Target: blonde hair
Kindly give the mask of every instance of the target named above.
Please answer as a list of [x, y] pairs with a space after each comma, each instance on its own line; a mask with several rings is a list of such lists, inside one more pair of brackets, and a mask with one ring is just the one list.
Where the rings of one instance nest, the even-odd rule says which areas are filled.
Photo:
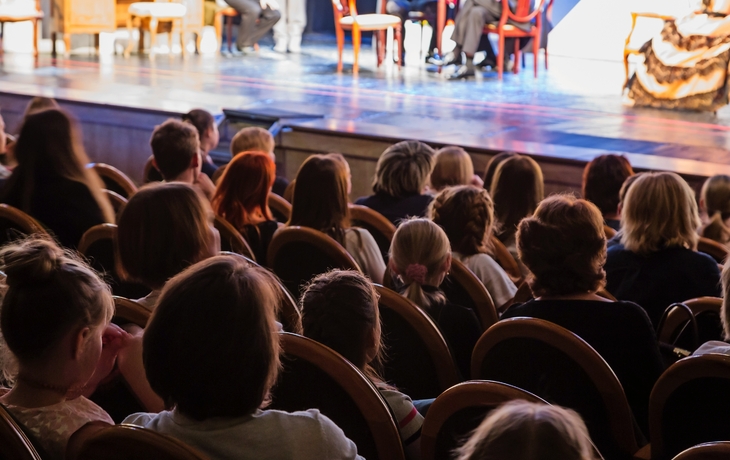
[[274, 150], [275, 144], [273, 136], [265, 129], [258, 127], [246, 127], [237, 132], [231, 141], [230, 148], [233, 157], [242, 152], [253, 151], [258, 151], [272, 155]]
[[454, 146], [447, 146], [437, 151], [435, 157], [435, 164], [431, 176], [431, 185], [435, 190], [440, 191], [444, 188], [450, 186], [469, 185], [474, 175], [474, 169], [472, 160], [468, 153], [460, 147]]
[[435, 303], [443, 302], [445, 300], [442, 293], [430, 294], [425, 292], [422, 287], [429, 278], [443, 270], [445, 262], [450, 254], [450, 242], [444, 231], [436, 224], [428, 219], [420, 218], [414, 218], [402, 222], [396, 231], [391, 244], [389, 264], [392, 270], [397, 273], [404, 284], [403, 295], [419, 306], [426, 309]]
[[413, 194], [421, 194], [428, 181], [434, 166], [434, 151], [430, 146], [418, 141], [402, 141], [387, 148], [377, 161], [373, 189], [375, 193], [382, 192], [396, 198], [401, 198]]
[[626, 193], [622, 211], [622, 233], [621, 241], [626, 249], [635, 253], [646, 254], [671, 246], [681, 246], [694, 250], [698, 240], [697, 230], [700, 225], [697, 205], [693, 190], [681, 177], [674, 173], [662, 172], [658, 173], [647, 173], [636, 179]]
[[505, 404], [490, 413], [474, 432], [467, 442], [457, 450], [458, 460], [545, 460], [550, 459], [573, 460], [594, 460], [593, 447], [585, 424], [579, 415], [572, 410], [556, 406], [519, 401], [513, 401]]
[[730, 216], [730, 176], [724, 175], [715, 175], [706, 180], [701, 191], [701, 198], [704, 208], [710, 221], [700, 230], [700, 235], [718, 242], [724, 244], [730, 241], [730, 228], [724, 223]]

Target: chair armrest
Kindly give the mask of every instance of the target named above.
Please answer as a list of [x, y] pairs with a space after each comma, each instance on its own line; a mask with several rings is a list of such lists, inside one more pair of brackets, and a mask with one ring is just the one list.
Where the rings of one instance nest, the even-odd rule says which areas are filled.
[[650, 460], [651, 458], [651, 444], [647, 444], [634, 454], [633, 458], [636, 460]]

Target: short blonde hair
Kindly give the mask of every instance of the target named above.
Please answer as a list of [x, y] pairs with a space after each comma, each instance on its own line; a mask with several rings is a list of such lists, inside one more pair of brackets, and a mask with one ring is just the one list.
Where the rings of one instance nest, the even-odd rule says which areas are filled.
[[382, 192], [396, 198], [400, 198], [413, 194], [421, 194], [428, 181], [433, 169], [435, 152], [430, 146], [418, 141], [402, 141], [386, 149], [377, 162], [373, 187], [375, 193]]
[[579, 415], [572, 410], [556, 406], [519, 401], [512, 401], [503, 405], [488, 415], [464, 445], [457, 450], [458, 460], [545, 460], [550, 459], [573, 460], [594, 460], [592, 444], [585, 424]]
[[674, 173], [661, 172], [659, 173], [647, 173], [636, 179], [626, 193], [622, 211], [622, 234], [621, 241], [626, 249], [636, 253], [646, 254], [658, 251], [663, 248], [673, 246], [682, 246], [693, 250], [696, 249], [698, 238], [697, 230], [701, 224], [693, 190], [681, 177]]
[[275, 144], [274, 138], [269, 131], [259, 127], [247, 127], [242, 129], [234, 135], [230, 145], [231, 154], [235, 156], [240, 153], [250, 151], [258, 151], [273, 155]]
[[435, 190], [440, 191], [444, 188], [449, 186], [468, 185], [470, 184], [474, 175], [474, 169], [472, 160], [468, 153], [461, 147], [453, 146], [447, 146], [437, 151], [435, 157], [435, 164], [431, 176], [431, 185]]

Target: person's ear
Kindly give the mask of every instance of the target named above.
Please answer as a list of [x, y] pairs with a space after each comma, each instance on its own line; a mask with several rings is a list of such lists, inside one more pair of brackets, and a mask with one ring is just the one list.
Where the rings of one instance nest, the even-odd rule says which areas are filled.
[[704, 201], [704, 199], [700, 198], [699, 203], [699, 208], [700, 210], [704, 210], [705, 206]]
[[200, 165], [201, 157], [200, 153], [199, 152], [196, 154], [192, 156], [190, 167], [192, 169], [196, 169]]
[[152, 166], [158, 171], [159, 171], [159, 167], [158, 166], [155, 158], [153, 156], [152, 161]]
[[401, 274], [394, 264], [393, 265], [392, 259], [389, 261], [388, 268], [389, 269], [395, 274], [399, 276], [401, 275]]
[[620, 219], [622, 212], [623, 206], [621, 202], [620, 201], [617, 207], [617, 215]]
[[73, 337], [72, 344], [72, 355], [75, 360], [79, 360], [84, 350], [86, 341], [88, 340], [90, 336], [92, 331], [89, 327], [83, 327], [76, 332]]
[[452, 254], [449, 252], [444, 262], [443, 268], [443, 272], [448, 274], [451, 268], [452, 260]]

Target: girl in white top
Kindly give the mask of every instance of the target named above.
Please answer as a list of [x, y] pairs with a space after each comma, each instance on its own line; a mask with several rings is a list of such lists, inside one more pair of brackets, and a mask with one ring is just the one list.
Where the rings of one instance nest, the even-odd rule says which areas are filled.
[[498, 309], [511, 301], [517, 291], [517, 287], [505, 272], [488, 253], [489, 243], [492, 234], [493, 220], [493, 203], [487, 191], [473, 186], [459, 186], [445, 189], [436, 196], [429, 209], [429, 216], [433, 222], [442, 227], [449, 239], [454, 257], [466, 265], [485, 285]]
[[374, 283], [382, 283], [385, 267], [382, 255], [372, 235], [365, 229], [350, 226], [350, 215], [347, 200], [351, 187], [349, 166], [343, 156], [335, 153], [327, 155], [314, 155], [307, 158], [298, 171], [294, 188], [291, 216], [287, 226], [303, 226], [313, 228], [327, 234], [344, 247], [352, 256], [362, 270]]
[[275, 324], [275, 311], [279, 292], [272, 274], [259, 267], [251, 267], [244, 259], [234, 256], [215, 256], [190, 267], [167, 282], [143, 338], [144, 369], [150, 385], [172, 410], [155, 413], [131, 414], [125, 421], [175, 437], [215, 459], [222, 460], [246, 458], [272, 460], [360, 459], [356, 447], [332, 421], [314, 409], [292, 413], [262, 409], [278, 374], [280, 346]]
[[378, 295], [370, 281], [358, 272], [341, 270], [332, 270], [313, 279], [306, 288], [301, 300], [303, 334], [335, 350], [361, 370], [375, 385], [395, 415], [406, 455], [409, 460], [420, 460], [420, 437], [423, 418], [417, 411], [409, 397], [383, 381], [376, 370], [381, 364], [382, 359], [381, 330], [378, 305]]

